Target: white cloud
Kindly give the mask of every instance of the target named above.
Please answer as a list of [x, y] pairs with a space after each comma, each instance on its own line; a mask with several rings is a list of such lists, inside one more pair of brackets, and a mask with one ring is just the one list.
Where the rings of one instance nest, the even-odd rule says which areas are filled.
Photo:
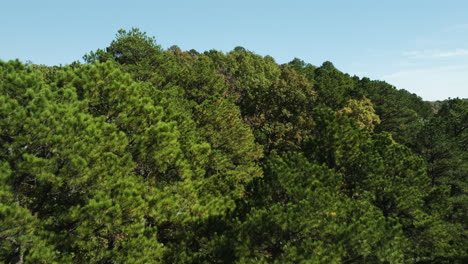
[[446, 32], [458, 32], [456, 33], [467, 31], [468, 29], [468, 24], [456, 24], [451, 26], [450, 26], [445, 29]]
[[422, 68], [396, 72], [382, 76], [382, 79], [390, 83], [400, 89], [405, 89], [420, 96], [426, 100], [442, 100], [449, 97], [453, 98], [455, 97], [468, 98], [468, 65], [456, 65], [452, 66], [448, 66], [432, 68]]
[[460, 56], [464, 56], [468, 55], [468, 49], [457, 49], [453, 51], [443, 52], [436, 54], [436, 56], [441, 57], [449, 57]]
[[[403, 71], [401, 71], [389, 74], [388, 74], [381, 77], [385, 79], [397, 78], [404, 75], [415, 74], [435, 74], [443, 72], [456, 72], [460, 71], [464, 72], [468, 71], [468, 65], [455, 65], [453, 66], [449, 66], [430, 68], [426, 68], [414, 69]], [[468, 86], [468, 81], [467, 84]]]
[[455, 57], [468, 56], [468, 49], [463, 49], [459, 48], [459, 49], [450, 50], [446, 51], [434, 50], [423, 50], [411, 51], [403, 52], [403, 55], [407, 57], [416, 59], [421, 58], [440, 58]]

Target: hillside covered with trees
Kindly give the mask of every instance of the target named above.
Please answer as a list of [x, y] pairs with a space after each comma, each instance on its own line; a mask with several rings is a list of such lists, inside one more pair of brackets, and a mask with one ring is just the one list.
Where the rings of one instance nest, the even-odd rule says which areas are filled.
[[454, 98], [434, 105], [404, 90], [399, 90], [387, 83], [348, 75], [327, 62], [318, 67], [298, 59], [279, 65], [271, 56], [260, 56], [239, 46], [226, 53], [214, 50], [201, 53], [194, 50], [184, 51], [177, 47], [162, 49], [155, 40], [137, 29], [120, 30], [109, 46], [84, 55], [85, 63], [74, 62], [66, 66], [49, 66], [0, 61], [0, 263], [392, 263], [468, 263], [468, 202], [466, 194], [468, 187], [468, 99]]

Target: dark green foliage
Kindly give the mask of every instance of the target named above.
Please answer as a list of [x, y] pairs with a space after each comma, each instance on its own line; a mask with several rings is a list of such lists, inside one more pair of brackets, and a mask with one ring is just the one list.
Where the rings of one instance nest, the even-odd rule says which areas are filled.
[[394, 87], [382, 81], [372, 81], [367, 78], [363, 78], [357, 82], [357, 86], [356, 93], [360, 96], [365, 96], [371, 100], [375, 105], [376, 114], [380, 117], [380, 124], [376, 126], [375, 132], [390, 132], [397, 141], [408, 146], [413, 147], [418, 144], [415, 136], [421, 127], [422, 120], [429, 118], [433, 113], [432, 107], [429, 103], [424, 101], [416, 95], [403, 90], [398, 90]]
[[227, 86], [226, 94], [233, 97], [239, 106], [245, 122], [251, 126], [258, 142], [264, 146], [264, 150], [268, 152], [274, 149], [297, 150], [311, 128], [310, 113], [314, 106], [317, 94], [311, 82], [305, 76], [286, 66], [278, 66], [270, 56], [262, 57], [240, 47], [237, 48], [225, 55], [218, 52], [212, 51], [206, 53], [215, 63], [218, 73], [222, 75]]
[[432, 190], [427, 200], [427, 205], [431, 213], [440, 217], [442, 221], [441, 226], [445, 231], [444, 235], [451, 245], [446, 247], [447, 254], [437, 252], [440, 257], [448, 255], [452, 259], [461, 261], [460, 256], [467, 256], [468, 240], [467, 225], [468, 213], [468, 202], [466, 194], [468, 187], [467, 177], [468, 173], [468, 133], [466, 128], [468, 123], [468, 101], [465, 99], [449, 99], [443, 102], [437, 114], [429, 120], [424, 123], [423, 127], [418, 135], [418, 151], [427, 161], [428, 174], [431, 180]]
[[104, 50], [99, 49], [95, 52], [91, 52], [83, 57], [85, 61], [89, 63], [100, 62], [106, 62], [112, 60], [118, 62], [126, 72], [131, 73], [135, 80], [142, 81], [149, 81], [160, 84], [165, 82], [164, 78], [155, 70], [164, 64], [168, 63], [166, 55], [156, 43], [154, 38], [149, 37], [138, 29], [134, 28], [128, 31], [121, 29], [116, 35], [116, 39]]
[[316, 67], [297, 58], [294, 58], [293, 60], [285, 65], [286, 67], [290, 68], [303, 75], [312, 83], [315, 79], [315, 71], [317, 67]]
[[468, 259], [467, 228], [468, 100], [459, 98], [431, 104], [404, 90], [398, 90], [385, 82], [360, 79], [341, 72], [328, 61], [318, 68], [297, 58], [281, 66], [268, 56], [260, 56], [239, 46], [227, 53], [212, 50], [202, 53], [173, 46], [165, 50], [139, 29], [120, 30], [108, 47], [85, 55], [86, 64], [75, 62], [66, 67], [23, 64], [18, 61], [0, 62], [0, 263], [383, 263], [465, 263]]
[[345, 103], [350, 99], [350, 95], [354, 89], [355, 84], [352, 78], [347, 74], [343, 73], [334, 67], [333, 63], [327, 61], [322, 64], [322, 66], [316, 69], [315, 73], [315, 77], [316, 85], [319, 97], [319, 102], [335, 110], [339, 109], [345, 106]]
[[324, 263], [343, 262], [356, 263], [367, 261], [375, 263], [382, 261], [397, 261], [402, 259], [402, 233], [398, 224], [394, 219], [384, 217], [377, 207], [367, 200], [351, 198], [343, 194], [344, 175], [326, 166], [312, 163], [299, 153], [289, 153], [281, 157], [273, 153], [266, 166], [266, 177], [255, 186], [258, 196], [253, 207], [239, 227], [239, 234], [243, 243], [237, 247], [243, 248], [241, 259], [253, 263], [252, 258], [264, 262]]

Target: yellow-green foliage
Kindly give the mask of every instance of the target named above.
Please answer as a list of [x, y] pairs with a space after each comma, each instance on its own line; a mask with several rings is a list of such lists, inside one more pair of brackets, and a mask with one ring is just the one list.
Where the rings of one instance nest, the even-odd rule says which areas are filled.
[[375, 112], [373, 105], [370, 99], [365, 97], [359, 100], [354, 99], [350, 99], [345, 107], [338, 111], [339, 116], [345, 115], [354, 118], [359, 126], [360, 127], [369, 131], [369, 132], [373, 132], [375, 126], [381, 123], [379, 116]]

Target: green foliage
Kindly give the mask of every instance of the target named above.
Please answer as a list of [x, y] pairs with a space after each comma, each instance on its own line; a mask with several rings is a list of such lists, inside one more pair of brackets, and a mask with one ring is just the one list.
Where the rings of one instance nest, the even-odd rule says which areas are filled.
[[233, 97], [239, 106], [245, 122], [250, 125], [258, 142], [263, 145], [265, 151], [269, 152], [273, 149], [297, 150], [307, 136], [311, 127], [311, 120], [309, 115], [315, 103], [316, 93], [311, 82], [305, 76], [286, 66], [278, 66], [270, 56], [262, 57], [237, 46], [237, 48], [225, 55], [218, 52], [212, 51], [206, 53], [215, 63], [218, 73], [222, 75], [227, 86], [226, 94]]
[[352, 78], [347, 74], [343, 73], [334, 67], [333, 63], [327, 61], [322, 64], [322, 66], [316, 69], [315, 73], [315, 77], [316, 85], [319, 96], [319, 102], [335, 110], [342, 108], [348, 100], [350, 95], [354, 89], [355, 84]]
[[43, 227], [38, 219], [28, 209], [21, 206], [15, 199], [15, 195], [9, 187], [9, 181], [11, 181], [11, 171], [7, 163], [3, 162], [0, 165], [0, 256], [0, 260], [10, 263], [59, 263], [58, 252], [43, 237]]
[[165, 55], [157, 44], [154, 38], [149, 37], [138, 29], [133, 28], [128, 31], [121, 29], [116, 35], [116, 39], [104, 50], [99, 49], [95, 52], [91, 52], [83, 57], [84, 60], [89, 63], [104, 62], [111, 60], [118, 62], [126, 72], [131, 73], [135, 80], [144, 81], [151, 81], [157, 83], [164, 82], [164, 78], [154, 70], [166, 62]]
[[18, 61], [0, 62], [0, 263], [467, 263], [467, 224], [468, 104], [466, 99], [452, 99], [432, 105], [417, 96], [383, 82], [360, 79], [341, 72], [328, 61], [318, 68], [297, 58], [281, 66], [268, 56], [260, 56], [239, 46], [227, 53], [212, 50], [202, 53], [173, 46], [164, 51], [154, 39], [137, 29], [120, 30], [108, 47], [84, 56], [86, 64], [75, 62], [66, 67], [23, 64]]
[[402, 256], [401, 245], [402, 240], [400, 226], [391, 219], [386, 219], [378, 209], [366, 200], [354, 199], [348, 197], [342, 193], [343, 183], [343, 175], [323, 165], [311, 163], [302, 155], [298, 153], [290, 153], [283, 156], [273, 154], [267, 163], [265, 180], [259, 181], [256, 187], [260, 195], [255, 202], [257, 205], [253, 207], [239, 227], [240, 240], [244, 242], [240, 245], [244, 254], [240, 259], [251, 263], [253, 258], [264, 262], [281, 263], [287, 262], [304, 263], [335, 263], [339, 262], [354, 263], [369, 261], [374, 263], [388, 261], [395, 262], [401, 260]]
[[357, 100], [353, 99], [349, 100], [347, 104], [342, 110], [338, 111], [339, 115], [347, 115], [354, 118], [357, 122], [360, 128], [364, 128], [370, 132], [373, 132], [375, 125], [381, 123], [379, 116], [375, 112], [372, 102], [368, 98], [364, 97], [363, 99]]
[[316, 67], [297, 58], [294, 58], [293, 60], [285, 65], [286, 67], [290, 68], [303, 75], [312, 83], [315, 79], [315, 71], [317, 67]]
[[432, 107], [428, 102], [424, 102], [421, 98], [404, 90], [398, 90], [394, 87], [382, 81], [372, 81], [366, 78], [357, 81], [357, 87], [356, 92], [358, 96], [364, 96], [368, 98], [374, 103], [376, 112], [379, 117], [381, 122], [375, 128], [375, 132], [389, 132], [398, 142], [413, 148], [418, 144], [416, 136], [421, 127], [422, 120], [429, 118], [433, 113]]
[[468, 133], [466, 129], [466, 124], [468, 121], [468, 105], [467, 100], [457, 99], [451, 99], [442, 103], [441, 107], [437, 114], [429, 120], [425, 122], [423, 127], [418, 135], [418, 147], [417, 151], [426, 159], [429, 177], [431, 178], [431, 183], [432, 189], [426, 202], [431, 214], [436, 215], [442, 220], [439, 224], [440, 228], [444, 230], [443, 236], [447, 244], [445, 244], [443, 250], [436, 253], [439, 257], [445, 256], [453, 260], [463, 261], [459, 256], [466, 256], [468, 247], [467, 242], [467, 227], [466, 223], [468, 208], [468, 202], [466, 194], [468, 187], [467, 177], [468, 173], [468, 150], [467, 145]]

